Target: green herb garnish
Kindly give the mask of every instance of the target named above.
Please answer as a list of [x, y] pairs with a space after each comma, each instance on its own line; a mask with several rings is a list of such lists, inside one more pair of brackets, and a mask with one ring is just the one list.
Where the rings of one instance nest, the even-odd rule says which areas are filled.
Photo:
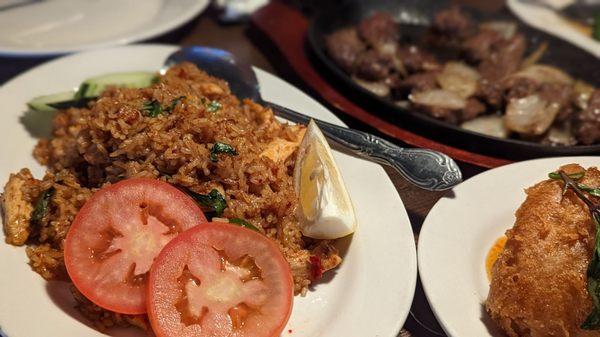
[[31, 222], [34, 224], [39, 224], [44, 217], [48, 214], [49, 210], [49, 204], [52, 197], [55, 191], [56, 190], [52, 187], [41, 193], [36, 202], [33, 210], [31, 216]]
[[215, 112], [216, 112], [222, 108], [222, 104], [219, 102], [215, 100], [213, 100], [208, 103], [206, 107], [207, 111], [212, 113]]
[[188, 194], [201, 206], [209, 209], [215, 212], [216, 216], [220, 216], [223, 212], [227, 205], [226, 201], [223, 195], [218, 192], [220, 191], [213, 189], [206, 195], [193, 192], [188, 190]]
[[[593, 301], [594, 307], [582, 324], [580, 329], [591, 330], [595, 330], [600, 329], [600, 204], [595, 204], [585, 195], [580, 187], [581, 184], [573, 180], [572, 176], [560, 171], [558, 174], [565, 184], [564, 189], [565, 193], [570, 187], [575, 193], [588, 207], [596, 230], [595, 241], [595, 245], [592, 257], [588, 265], [587, 274], [587, 290]], [[576, 179], [582, 178], [584, 173]]]
[[[585, 171], [581, 171], [583, 172], [580, 172], [569, 174], [567, 176], [572, 179], [577, 180], [581, 179], [585, 174]], [[557, 180], [562, 180], [561, 174], [556, 172], [552, 172], [548, 174], [549, 178]]]
[[169, 105], [163, 108], [158, 100], [147, 101], [143, 104], [142, 109], [146, 116], [151, 117], [156, 117], [161, 114], [165, 115], [171, 113], [174, 109], [182, 100], [186, 98], [186, 96], [179, 96], [171, 101]]
[[151, 117], [156, 117], [162, 113], [163, 113], [163, 110], [160, 104], [157, 100], [153, 100], [151, 101], [147, 101], [143, 104], [142, 109], [146, 116]]
[[179, 96], [171, 101], [168, 107], [163, 110], [165, 110], [169, 112], [173, 111], [178, 104], [184, 99], [187, 97], [185, 96]]
[[231, 218], [230, 220], [229, 218], [229, 223], [231, 223], [239, 225], [242, 227], [250, 229], [255, 231], [260, 232], [260, 230], [256, 227], [243, 219], [239, 218]]
[[238, 155], [238, 154], [234, 148], [230, 145], [224, 143], [216, 142], [213, 146], [211, 150], [210, 156], [210, 160], [215, 163], [218, 159], [217, 154], [222, 153], [234, 156]]
[[[575, 183], [579, 189], [584, 191], [594, 196], [599, 197], [600, 197], [600, 188], [593, 188], [583, 184], [576, 182], [578, 183]], [[578, 172], [576, 173], [568, 174], [567, 176], [571, 179], [575, 180], [579, 180], [580, 179], [584, 176], [585, 172]], [[551, 179], [559, 180], [562, 180], [560, 173], [553, 172], [548, 175]]]

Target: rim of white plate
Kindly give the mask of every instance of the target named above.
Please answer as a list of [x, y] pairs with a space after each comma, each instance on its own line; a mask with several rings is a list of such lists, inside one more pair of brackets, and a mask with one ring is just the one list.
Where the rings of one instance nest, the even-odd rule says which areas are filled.
[[144, 26], [143, 30], [137, 30], [123, 37], [109, 41], [93, 43], [87, 43], [69, 48], [20, 48], [3, 45], [0, 45], [0, 55], [8, 57], [21, 57], [28, 58], [50, 56], [55, 56], [72, 53], [90, 51], [107, 48], [122, 46], [154, 38], [172, 31], [184, 25], [189, 22], [206, 9], [210, 4], [210, 0], [199, 0], [194, 2], [194, 5], [184, 11], [181, 11], [181, 15], [170, 21], [165, 21], [158, 25], [148, 29]]
[[[524, 189], [546, 178], [548, 173], [565, 164], [578, 162], [584, 166], [600, 166], [600, 157], [586, 156], [576, 157], [556, 157], [536, 159], [513, 163], [483, 172], [466, 180], [449, 192], [437, 202], [426, 217], [420, 232], [418, 246], [418, 261], [419, 275], [425, 294], [434, 314], [447, 335], [451, 337], [474, 336], [503, 336], [481, 310], [483, 302], [487, 296], [489, 285], [485, 271], [485, 260], [488, 250], [497, 239], [514, 224], [514, 213], [526, 197]], [[478, 226], [469, 226], [468, 220], [476, 217]], [[494, 200], [493, 206], [484, 209], [481, 204]], [[467, 314], [478, 312], [482, 316], [472, 317], [465, 317], [465, 310]], [[514, 179], [514, 183], [507, 183], [503, 173]], [[496, 187], [497, 191], [489, 192], [491, 187]], [[478, 212], [484, 212], [484, 216], [478, 217]]]

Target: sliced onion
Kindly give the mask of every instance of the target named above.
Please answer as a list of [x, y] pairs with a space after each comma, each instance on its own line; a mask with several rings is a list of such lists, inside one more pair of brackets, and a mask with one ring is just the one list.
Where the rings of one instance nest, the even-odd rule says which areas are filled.
[[406, 100], [398, 100], [400, 101], [395, 101], [394, 104], [399, 107], [405, 109], [409, 109], [410, 107], [410, 101]]
[[364, 88], [378, 96], [385, 97], [389, 95], [390, 91], [390, 89], [388, 85], [383, 82], [382, 81], [378, 82], [367, 81], [354, 76], [353, 75], [353, 80], [359, 85]]
[[541, 58], [544, 54], [548, 47], [548, 42], [544, 41], [529, 55], [523, 60], [521, 64], [521, 68], [524, 69], [533, 65], [537, 63]]
[[556, 83], [565, 84], [569, 85], [573, 83], [573, 78], [563, 71], [555, 67], [547, 65], [534, 64], [510, 76], [511, 77], [519, 77], [528, 78], [533, 80], [539, 83]]
[[574, 145], [578, 142], [573, 135], [570, 127], [560, 127], [552, 126], [545, 137], [545, 141], [553, 145], [560, 145], [569, 146]]
[[499, 115], [485, 115], [465, 122], [460, 125], [460, 127], [471, 131], [495, 137], [502, 138], [508, 138], [509, 134], [509, 130], [505, 126], [503, 117]]
[[459, 110], [465, 108], [467, 103], [464, 98], [451, 91], [444, 90], [440, 89], [436, 89], [432, 90], [411, 94], [409, 97], [410, 101], [416, 104], [427, 106], [443, 108], [454, 110]]
[[560, 105], [554, 103], [550, 103], [540, 98], [537, 93], [520, 99], [512, 98], [508, 104], [505, 116], [505, 126], [510, 130], [526, 135], [540, 135], [547, 131], [550, 126], [553, 122], [560, 109]]
[[453, 92], [464, 98], [467, 98], [473, 95], [477, 89], [477, 84], [480, 77], [480, 74], [474, 69], [461, 62], [447, 62], [441, 73], [438, 74], [436, 78], [438, 83], [442, 89]]
[[577, 80], [573, 86], [573, 96], [575, 105], [583, 110], [587, 109], [589, 100], [591, 96], [595, 89], [594, 87], [586, 82], [581, 80]]
[[491, 21], [480, 24], [480, 28], [483, 29], [492, 30], [498, 32], [502, 37], [506, 39], [510, 39], [514, 36], [517, 31], [517, 26], [515, 22], [507, 21]]

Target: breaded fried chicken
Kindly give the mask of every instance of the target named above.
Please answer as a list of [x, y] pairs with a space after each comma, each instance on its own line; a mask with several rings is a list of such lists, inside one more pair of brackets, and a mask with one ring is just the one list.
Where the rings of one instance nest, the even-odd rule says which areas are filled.
[[[592, 300], [588, 293], [586, 271], [595, 245], [595, 228], [587, 206], [570, 190], [563, 196], [562, 192], [563, 182], [553, 180], [546, 180], [526, 189], [527, 197], [516, 213], [516, 221], [512, 229], [508, 230], [506, 246], [494, 266], [489, 294], [485, 306], [488, 313], [501, 329], [509, 336], [533, 337], [554, 336], [574, 337], [579, 336], [600, 336], [600, 330], [583, 330], [579, 327], [593, 308]], [[600, 171], [596, 168], [589, 168], [581, 182], [589, 186], [600, 187]], [[583, 168], [578, 165], [572, 164], [561, 168], [567, 173], [582, 172]]]

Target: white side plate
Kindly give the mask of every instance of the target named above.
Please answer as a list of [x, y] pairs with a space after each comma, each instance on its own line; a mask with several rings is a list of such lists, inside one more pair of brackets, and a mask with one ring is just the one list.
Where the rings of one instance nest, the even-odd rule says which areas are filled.
[[0, 55], [17, 56], [31, 56], [52, 55], [127, 44], [152, 38], [181, 26], [192, 19], [209, 5], [210, 0], [48, 0], [1, 11], [0, 13]]
[[548, 173], [567, 163], [578, 163], [585, 167], [600, 166], [600, 157], [561, 157], [526, 161], [504, 166], [484, 172], [467, 180], [455, 188], [438, 202], [429, 213], [420, 232], [418, 246], [418, 255], [419, 272], [426, 296], [438, 320], [447, 334], [452, 337], [475, 336], [479, 337], [494, 336], [502, 337], [486, 314], [483, 304], [487, 297], [489, 286], [485, 268], [485, 261], [487, 253], [497, 239], [513, 226], [515, 220], [514, 213], [525, 199], [524, 189], [547, 178]]

